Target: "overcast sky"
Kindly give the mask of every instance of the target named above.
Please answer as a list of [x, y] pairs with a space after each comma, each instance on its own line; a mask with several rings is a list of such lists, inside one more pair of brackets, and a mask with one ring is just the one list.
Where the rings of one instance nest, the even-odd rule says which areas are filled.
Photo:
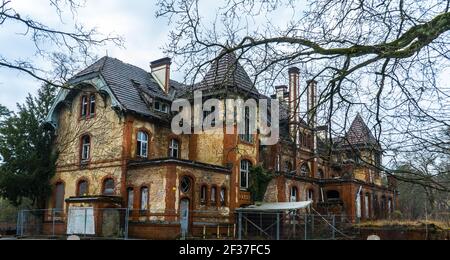
[[[108, 55], [148, 70], [150, 61], [158, 59], [164, 56], [161, 49], [167, 41], [169, 28], [166, 21], [155, 18], [155, 1], [139, 0], [126, 1], [122, 0], [96, 0], [87, 2], [87, 6], [78, 11], [77, 20], [88, 27], [97, 27], [99, 31], [105, 34], [113, 33], [125, 37], [125, 48], [113, 46], [108, 46], [98, 51], [98, 56]], [[34, 93], [39, 86], [39, 82], [22, 73], [0, 68], [0, 103], [14, 110], [17, 102], [22, 103], [29, 92]], [[24, 37], [18, 33], [24, 31], [22, 26], [11, 24], [0, 27], [0, 53], [9, 59], [28, 58], [33, 59], [34, 49], [29, 37]], [[60, 21], [50, 4], [48, 0], [13, 0], [12, 4], [19, 13], [24, 14], [50, 25], [60, 26]], [[68, 17], [64, 22], [70, 23], [72, 17]]]

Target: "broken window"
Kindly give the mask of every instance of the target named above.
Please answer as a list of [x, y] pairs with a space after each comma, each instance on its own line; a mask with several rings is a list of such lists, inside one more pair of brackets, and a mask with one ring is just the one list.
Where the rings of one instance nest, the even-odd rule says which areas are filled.
[[143, 131], [139, 131], [137, 137], [137, 156], [143, 158], [147, 158], [148, 156], [148, 144], [149, 138], [147, 133]]
[[332, 190], [327, 192], [327, 197], [329, 201], [339, 201], [340, 199], [340, 193], [338, 191]]
[[217, 202], [217, 189], [216, 187], [212, 187], [211, 190], [211, 199], [210, 197], [211, 206], [216, 206]]
[[134, 189], [132, 188], [128, 188], [127, 192], [128, 202], [128, 208], [129, 210], [133, 210], [134, 208]]
[[186, 177], [183, 177], [180, 184], [180, 188], [183, 193], [188, 193], [191, 189], [191, 179], [189, 177], [185, 176]]
[[169, 150], [169, 156], [172, 158], [179, 158], [179, 141], [175, 139], [172, 139], [170, 143]]
[[290, 193], [290, 202], [297, 202], [298, 200], [298, 188], [296, 187], [292, 187]]
[[307, 200], [310, 201], [314, 201], [314, 190], [310, 189], [307, 191]]

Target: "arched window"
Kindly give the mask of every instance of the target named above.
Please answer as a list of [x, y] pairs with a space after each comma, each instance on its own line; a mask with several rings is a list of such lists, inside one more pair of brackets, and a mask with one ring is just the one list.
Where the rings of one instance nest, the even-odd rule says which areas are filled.
[[290, 161], [286, 161], [285, 164], [285, 169], [286, 173], [291, 173], [293, 170], [293, 166], [291, 162]]
[[86, 94], [88, 95], [83, 95], [81, 98], [81, 111], [80, 113], [82, 118], [85, 119], [91, 118], [95, 116], [96, 110], [96, 98], [95, 94]]
[[149, 208], [149, 188], [147, 187], [142, 187], [141, 189], [141, 193], [140, 210], [143, 211], [147, 211]]
[[298, 200], [298, 188], [296, 187], [292, 187], [290, 191], [290, 202], [297, 202]]
[[113, 179], [109, 178], [110, 179], [106, 179], [103, 184], [103, 195], [108, 196], [114, 195], [115, 193], [115, 181]]
[[143, 131], [139, 131], [137, 137], [137, 156], [143, 158], [147, 158], [148, 156], [148, 144], [149, 138], [147, 133]]
[[55, 198], [54, 207], [57, 212], [59, 212], [63, 211], [64, 207], [65, 188], [65, 187], [64, 183], [57, 183], [55, 187]]
[[208, 195], [208, 191], [207, 191], [208, 189], [206, 185], [202, 185], [204, 186], [201, 186], [200, 197], [200, 201], [202, 205], [205, 205], [207, 202]]
[[185, 193], [189, 193], [187, 192], [191, 191], [192, 185], [191, 179], [187, 176], [184, 176], [181, 181], [180, 186], [180, 188], [181, 192]]
[[308, 177], [310, 176], [310, 169], [308, 165], [307, 164], [303, 164], [301, 168], [301, 176]]
[[81, 151], [81, 161], [84, 162], [88, 161], [90, 160], [91, 146], [91, 139], [89, 135], [84, 135], [81, 140], [82, 144]]
[[214, 186], [211, 188], [210, 201], [211, 206], [216, 206], [217, 204], [217, 188]]
[[310, 201], [314, 201], [314, 190], [310, 189], [307, 191], [307, 200]]
[[179, 141], [175, 139], [172, 139], [169, 146], [169, 157], [174, 158], [179, 158]]
[[241, 189], [248, 189], [249, 187], [249, 175], [251, 166], [251, 162], [247, 161], [248, 160], [243, 160], [242, 162], [241, 160], [240, 171], [240, 183]]
[[86, 180], [82, 180], [78, 183], [77, 192], [77, 196], [80, 197], [86, 196], [88, 193], [88, 182]]
[[128, 188], [127, 190], [127, 194], [128, 208], [129, 210], [133, 210], [134, 208], [134, 189], [132, 188]]
[[370, 195], [368, 192], [365, 196], [364, 202], [365, 216], [366, 219], [370, 218]]
[[227, 195], [226, 188], [224, 187], [221, 188], [220, 197], [220, 202], [221, 206], [226, 206], [226, 197]]

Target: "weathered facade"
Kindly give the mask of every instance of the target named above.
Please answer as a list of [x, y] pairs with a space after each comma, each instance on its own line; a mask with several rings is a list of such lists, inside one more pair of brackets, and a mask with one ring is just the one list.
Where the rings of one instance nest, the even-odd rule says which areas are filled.
[[[274, 98], [282, 100], [281, 141], [275, 146], [260, 146], [258, 134], [244, 137], [237, 134], [225, 134], [225, 128], [202, 134], [174, 135], [171, 130], [171, 118], [170, 107], [176, 98], [184, 97], [190, 99], [193, 90], [201, 90], [206, 98], [228, 97], [255, 98], [266, 98], [255, 90], [248, 75], [232, 54], [227, 54], [213, 66], [202, 82], [194, 86], [185, 86], [170, 79], [170, 59], [164, 59], [153, 62], [149, 72], [106, 56], [67, 82], [71, 87], [60, 92], [47, 121], [56, 129], [57, 137], [55, 148], [59, 153], [56, 177], [51, 181], [55, 188], [54, 194], [48, 201], [48, 207], [65, 212], [71, 207], [116, 208], [126, 208], [130, 209], [129, 226], [129, 235], [138, 238], [154, 238], [171, 239], [179, 237], [183, 232], [198, 236], [209, 223], [232, 227], [235, 222], [234, 209], [253, 204], [248, 182], [250, 168], [260, 165], [275, 175], [267, 188], [265, 202], [280, 202], [312, 200], [316, 209], [322, 212], [344, 215], [351, 220], [387, 217], [396, 208], [396, 189], [394, 181], [383, 183], [381, 173], [376, 166], [381, 164], [382, 150], [359, 115], [346, 136], [335, 140], [328, 140], [319, 134], [325, 128], [317, 126], [314, 113], [308, 116], [308, 123], [301, 119], [294, 103], [302, 86], [298, 69], [290, 69], [290, 87], [278, 87]], [[317, 89], [317, 82], [308, 82], [308, 104], [313, 108]]]

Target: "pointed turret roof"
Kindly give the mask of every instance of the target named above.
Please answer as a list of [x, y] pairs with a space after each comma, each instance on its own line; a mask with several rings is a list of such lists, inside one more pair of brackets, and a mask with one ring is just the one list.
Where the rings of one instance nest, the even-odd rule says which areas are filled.
[[210, 70], [207, 73], [204, 78], [196, 87], [196, 89], [206, 89], [215, 88], [219, 89], [224, 88], [238, 88], [250, 92], [258, 94], [258, 92], [248, 74], [238, 60], [235, 53], [228, 53], [222, 52], [219, 56], [220, 58], [212, 63]]
[[361, 146], [370, 146], [379, 148], [380, 147], [379, 143], [372, 133], [368, 126], [367, 125], [364, 121], [360, 114], [358, 114], [352, 124], [343, 141], [344, 141], [344, 145]]

